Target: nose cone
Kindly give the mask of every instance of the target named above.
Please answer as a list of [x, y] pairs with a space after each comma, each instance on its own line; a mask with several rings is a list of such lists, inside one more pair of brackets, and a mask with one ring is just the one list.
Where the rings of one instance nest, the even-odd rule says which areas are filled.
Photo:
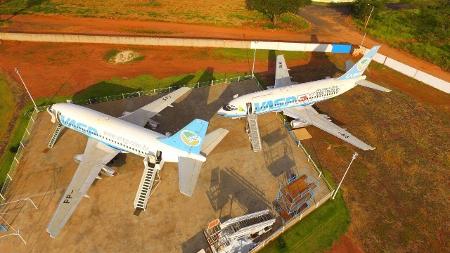
[[226, 115], [226, 111], [222, 108], [220, 108], [217, 112], [218, 115], [221, 116], [225, 116]]

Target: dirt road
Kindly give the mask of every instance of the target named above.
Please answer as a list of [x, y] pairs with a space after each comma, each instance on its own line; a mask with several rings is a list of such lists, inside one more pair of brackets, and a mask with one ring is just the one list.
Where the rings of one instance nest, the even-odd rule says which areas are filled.
[[[352, 22], [348, 7], [331, 7], [311, 5], [300, 10], [299, 14], [308, 20], [311, 24], [311, 36], [316, 37], [318, 41], [348, 42], [358, 46], [362, 42], [363, 35], [355, 26]], [[393, 48], [388, 45], [375, 40], [367, 36], [363, 46], [370, 47], [377, 44], [381, 44], [380, 52], [385, 55], [414, 67], [428, 73], [450, 82], [450, 73], [433, 64], [418, 58], [406, 52], [399, 49]]]

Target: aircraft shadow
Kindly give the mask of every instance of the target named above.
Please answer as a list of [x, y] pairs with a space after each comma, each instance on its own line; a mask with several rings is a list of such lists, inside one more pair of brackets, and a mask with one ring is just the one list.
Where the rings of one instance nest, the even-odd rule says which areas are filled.
[[[210, 187], [206, 193], [212, 206], [215, 211], [220, 211], [220, 218], [230, 217], [233, 204], [234, 205], [238, 205], [246, 210], [246, 213], [250, 213], [270, 208], [271, 204], [267, 201], [264, 193], [251, 183], [241, 176], [232, 168], [223, 168], [225, 169], [216, 168], [212, 170]], [[223, 209], [229, 205], [229, 210], [225, 210]]]
[[207, 249], [209, 246], [207, 242], [203, 233], [203, 231], [200, 231], [197, 233], [192, 237], [186, 241], [182, 243], [181, 248], [182, 246], [182, 252], [184, 253], [188, 253], [197, 252], [202, 249]]

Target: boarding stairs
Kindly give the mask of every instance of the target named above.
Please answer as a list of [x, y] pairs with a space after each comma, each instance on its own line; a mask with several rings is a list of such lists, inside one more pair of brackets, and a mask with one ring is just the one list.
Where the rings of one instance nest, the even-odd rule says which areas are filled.
[[247, 127], [248, 125], [247, 131], [252, 147], [253, 151], [256, 152], [260, 152], [262, 149], [262, 145], [260, 135], [259, 128], [257, 120], [257, 115], [252, 113], [251, 113], [247, 115]]
[[159, 176], [159, 172], [163, 164], [162, 161], [157, 159], [153, 156], [148, 156], [144, 158], [144, 170], [134, 202], [134, 208], [138, 210], [145, 210], [147, 206], [147, 203], [152, 192], [152, 189], [157, 187], [160, 180]]
[[269, 210], [264, 210], [257, 212], [230, 219], [223, 223], [222, 224], [218, 218], [208, 224], [208, 228], [203, 232], [210, 246], [211, 252], [216, 253], [245, 252], [249, 251], [241, 251], [251, 245], [256, 244], [252, 241], [258, 236], [269, 231], [276, 219]]
[[58, 123], [50, 140], [48, 144], [48, 148], [53, 148], [53, 147], [55, 144], [59, 136], [64, 128], [64, 126], [62, 124]]
[[275, 218], [269, 210], [264, 210], [259, 212], [254, 213], [231, 219], [221, 224], [222, 234], [227, 235], [228, 239], [237, 238], [244, 236], [248, 236], [255, 233], [258, 233], [266, 228], [271, 226], [275, 222]]

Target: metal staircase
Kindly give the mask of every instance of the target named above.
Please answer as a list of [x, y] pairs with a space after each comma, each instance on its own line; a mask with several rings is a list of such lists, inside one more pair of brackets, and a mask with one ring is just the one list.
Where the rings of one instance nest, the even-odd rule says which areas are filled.
[[247, 131], [251, 142], [252, 148], [254, 152], [258, 152], [262, 150], [262, 146], [261, 141], [258, 124], [257, 119], [257, 115], [255, 114], [248, 114], [247, 117], [247, 127], [248, 125]]
[[52, 148], [55, 144], [59, 136], [64, 128], [64, 126], [62, 124], [58, 123], [50, 140], [48, 144], [48, 148]]
[[221, 227], [224, 232], [223, 233], [228, 235], [228, 238], [240, 237], [246, 234], [250, 234], [254, 231], [259, 231], [264, 228], [274, 223], [275, 219], [273, 215], [271, 214], [269, 210], [265, 210], [258, 212], [231, 219], [221, 224]]
[[223, 223], [221, 223], [219, 219], [212, 221], [208, 224], [208, 228], [204, 232], [205, 236], [212, 252], [215, 253], [244, 252], [249, 252], [246, 249], [254, 247], [255, 244], [254, 239], [270, 230], [276, 219], [270, 211], [269, 209], [230, 219]]
[[156, 188], [159, 182], [159, 172], [162, 166], [161, 161], [159, 161], [153, 156], [147, 156], [144, 160], [144, 166], [145, 166], [134, 202], [134, 208], [137, 209], [145, 210], [147, 206], [147, 203], [152, 192], [152, 189], [155, 182], [157, 183], [154, 188]]

